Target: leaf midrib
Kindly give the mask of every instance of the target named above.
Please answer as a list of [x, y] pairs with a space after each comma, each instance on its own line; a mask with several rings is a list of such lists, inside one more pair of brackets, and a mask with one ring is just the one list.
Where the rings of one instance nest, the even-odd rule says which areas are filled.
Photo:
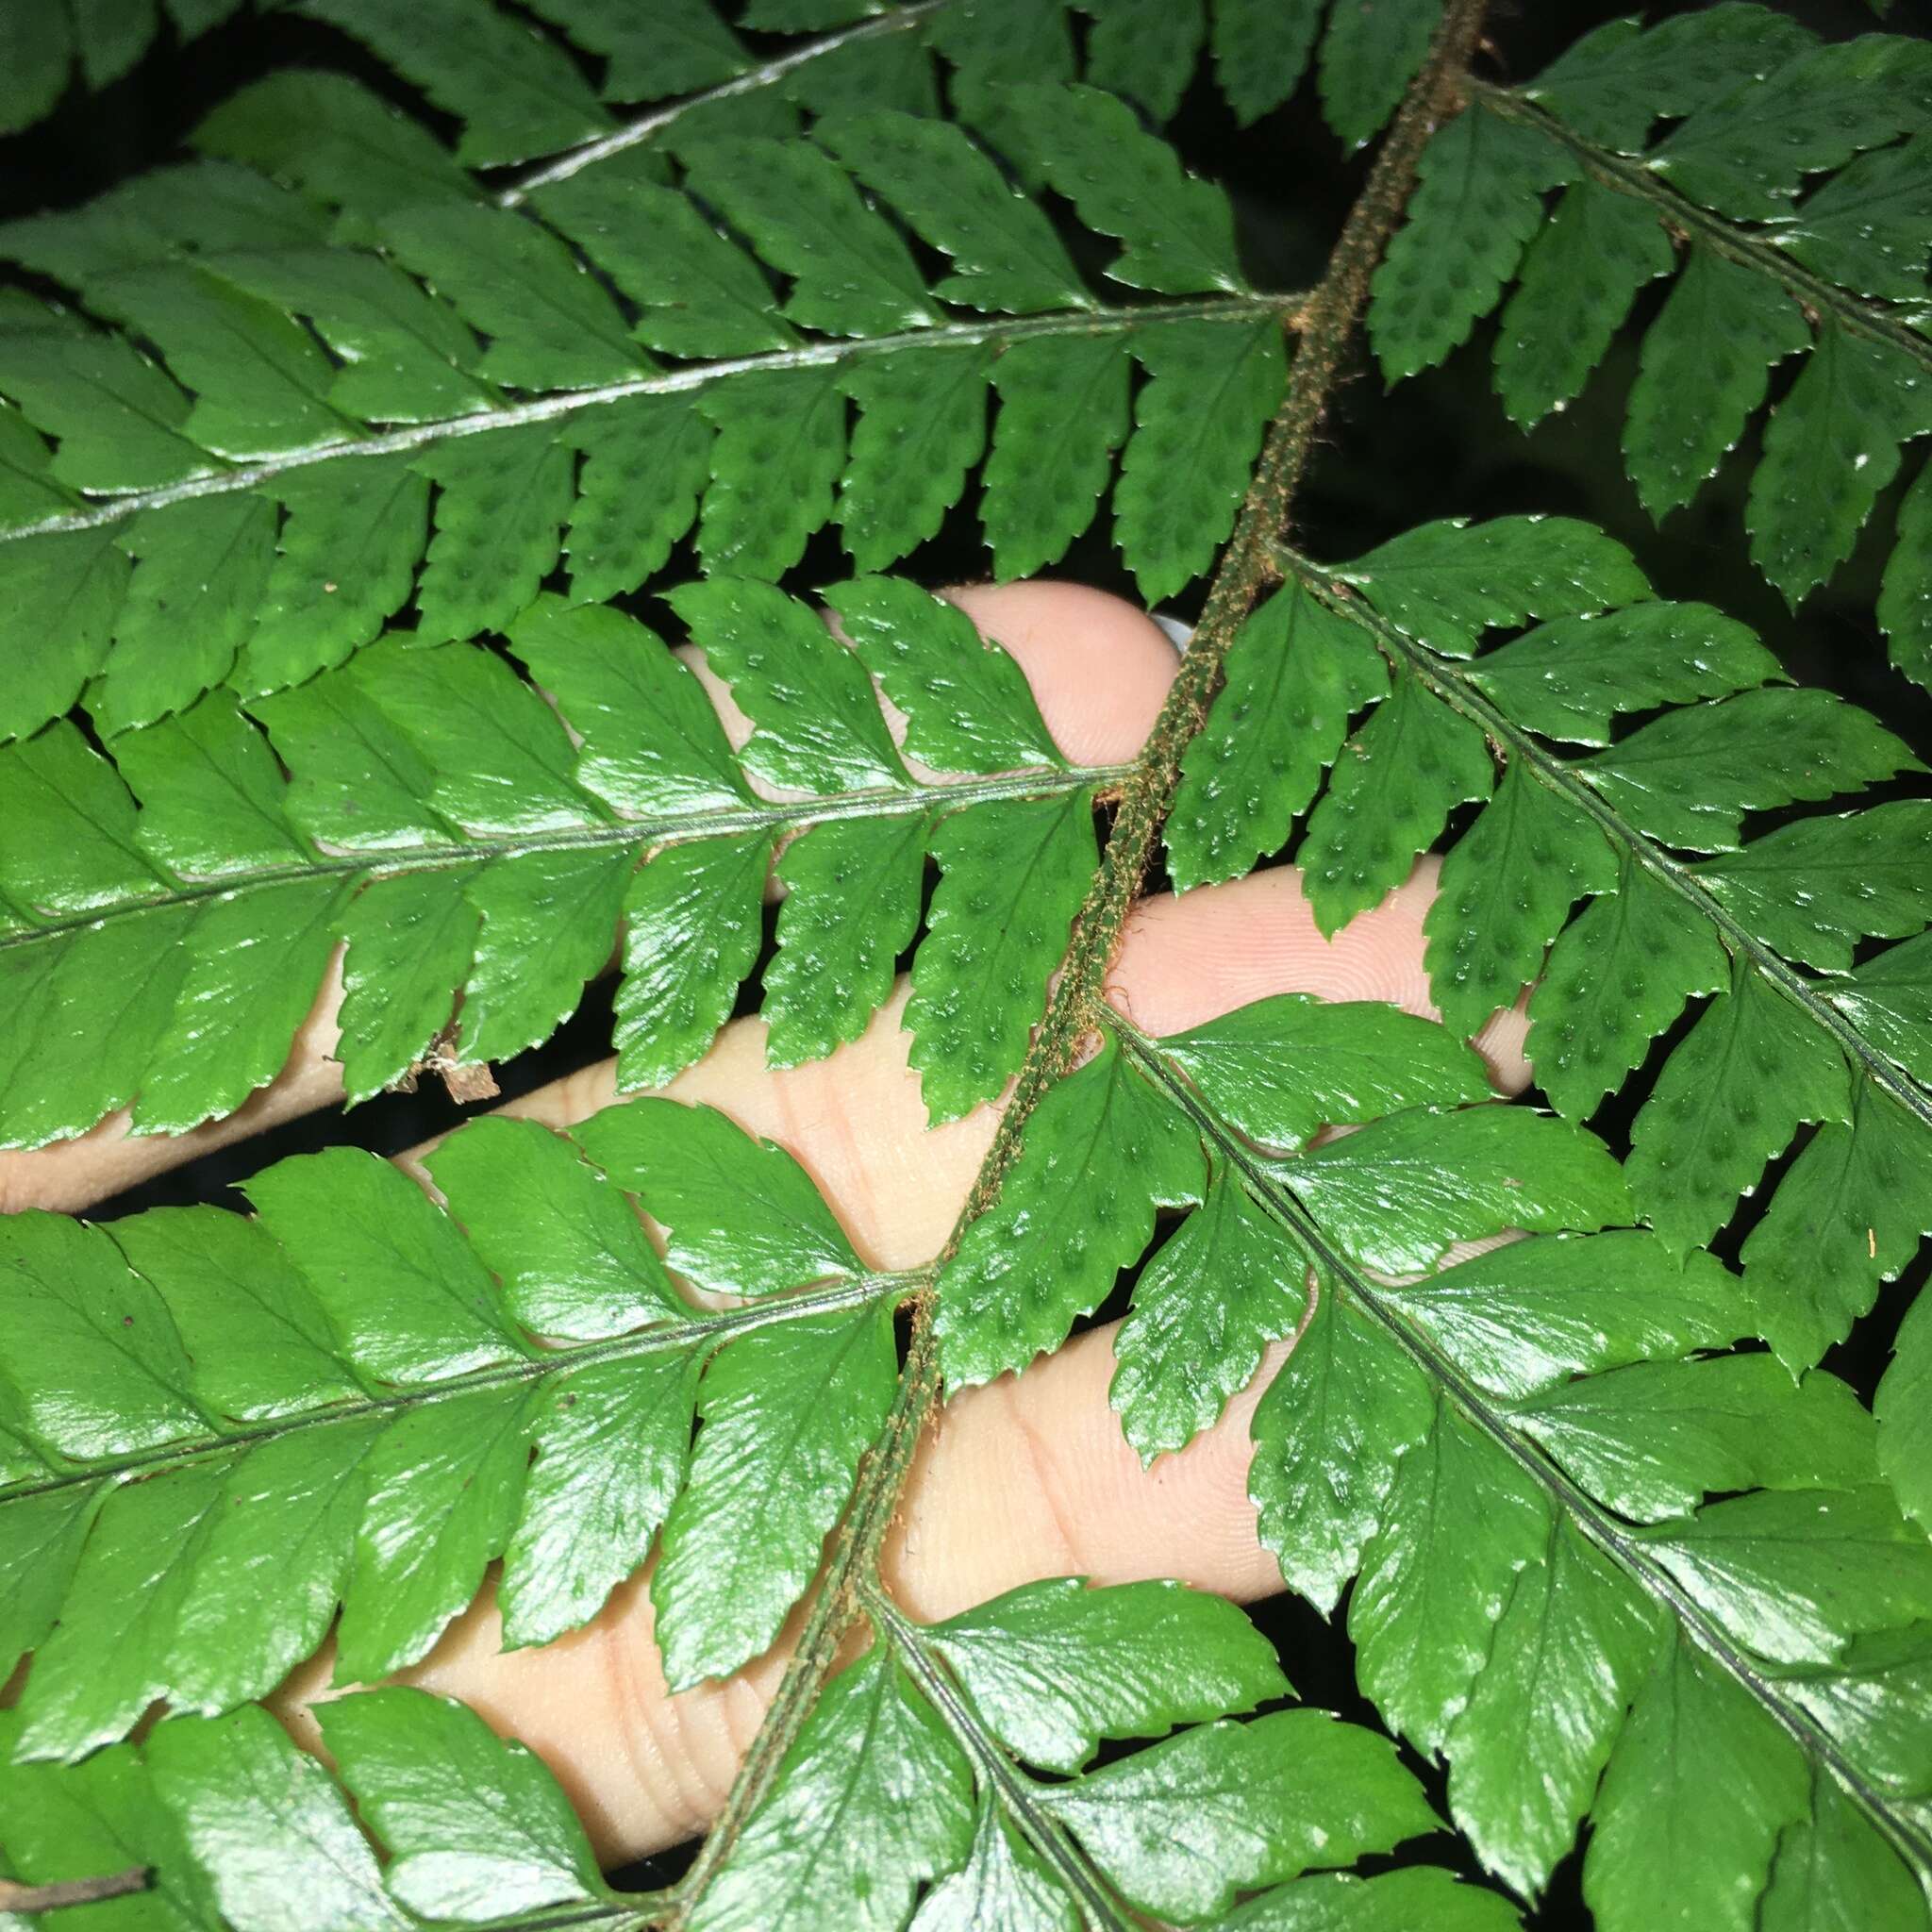
[[1811, 982], [1757, 937], [1707, 889], [1690, 862], [1675, 858], [1622, 817], [1568, 762], [1543, 748], [1527, 729], [1515, 724], [1480, 691], [1465, 670], [1440, 656], [1371, 610], [1338, 576], [1305, 557], [1283, 549], [1282, 561], [1325, 605], [1370, 633], [1387, 657], [1402, 658], [1443, 703], [1479, 726], [1492, 742], [1504, 744], [1510, 758], [1521, 758], [1538, 782], [1589, 818], [1607, 840], [1714, 927], [1731, 958], [1744, 959], [1812, 1024], [1824, 1030], [1857, 1071], [1905, 1108], [1922, 1127], [1932, 1132], [1932, 1096], [1866, 1038], [1850, 1019], [1821, 996]]
[[956, 0], [908, 0], [891, 11], [821, 36], [729, 79], [654, 108], [610, 132], [575, 146], [540, 164], [494, 196], [497, 207], [517, 208], [536, 190], [568, 178], [646, 140], [698, 107], [758, 91], [816, 59], [856, 42], [908, 29], [950, 8]]
[[1000, 1743], [989, 1734], [967, 1697], [957, 1689], [928, 1645], [924, 1630], [908, 1619], [880, 1589], [868, 1583], [858, 1591], [865, 1611], [970, 1761], [977, 1777], [989, 1783], [1031, 1846], [1076, 1899], [1090, 1922], [1103, 1932], [1129, 1932], [1129, 1922], [1123, 1917], [1092, 1866], [1036, 1798], [1028, 1779], [1017, 1769]]
[[1044, 336], [1106, 334], [1176, 321], [1239, 322], [1294, 313], [1306, 298], [1299, 292], [1217, 295], [1179, 302], [1147, 302], [1030, 316], [950, 321], [935, 326], [857, 340], [816, 341], [787, 349], [690, 365], [600, 386], [544, 393], [507, 408], [480, 410], [293, 450], [231, 468], [212, 467], [220, 460], [195, 450], [211, 467], [182, 480], [157, 488], [111, 494], [95, 491], [90, 507], [0, 531], [0, 543], [114, 524], [127, 516], [191, 499], [258, 488], [287, 475], [337, 458], [405, 455], [448, 440], [571, 417], [577, 413], [641, 396], [680, 394], [755, 372], [807, 370], [909, 348], [1001, 342]]
[[994, 801], [1058, 796], [1092, 785], [1104, 791], [1122, 783], [1131, 767], [1111, 765], [1054, 770], [1041, 768], [958, 782], [904, 789], [873, 788], [801, 800], [673, 813], [544, 833], [517, 833], [491, 840], [473, 836], [458, 842], [322, 857], [297, 864], [257, 868], [176, 886], [170, 891], [53, 918], [36, 926], [0, 936], [0, 957], [16, 948], [63, 936], [111, 921], [266, 887], [315, 880], [379, 877], [445, 870], [559, 850], [645, 849], [758, 832], [780, 833], [828, 822], [945, 813]]
[[1772, 1672], [1755, 1664], [1642, 1547], [1644, 1540], [1590, 1496], [1533, 1442], [1522, 1441], [1481, 1391], [1423, 1334], [1411, 1328], [1237, 1135], [1226, 1128], [1158, 1051], [1158, 1044], [1111, 1011], [1107, 1020], [1126, 1055], [1181, 1108], [1240, 1174], [1257, 1204], [1313, 1253], [1360, 1310], [1373, 1318], [1476, 1430], [1509, 1457], [1617, 1568], [1676, 1619], [1683, 1631], [1721, 1666], [1811, 1761], [1826, 1766], [1883, 1835], [1919, 1870], [1932, 1869], [1932, 1836], [1898, 1809], [1850, 1762], [1839, 1745], [1805, 1707], [1779, 1695]]
[[1668, 226], [1690, 240], [1707, 244], [1723, 257], [1779, 285], [1811, 313], [1831, 318], [1855, 334], [1894, 348], [1932, 375], [1932, 341], [1911, 328], [1890, 304], [1856, 294], [1807, 269], [1770, 242], [1771, 228], [1749, 229], [1695, 203], [1636, 158], [1604, 148], [1566, 126], [1559, 118], [1517, 91], [1471, 76], [1468, 85], [1483, 107], [1571, 150], [1591, 178], [1614, 192], [1652, 204]]
[[607, 1361], [718, 1345], [739, 1334], [786, 1323], [905, 1298], [922, 1288], [927, 1276], [922, 1273], [861, 1274], [826, 1289], [762, 1298], [736, 1308], [658, 1324], [597, 1342], [539, 1351], [467, 1375], [279, 1416], [217, 1435], [185, 1438], [149, 1449], [102, 1459], [0, 1491], [0, 1507], [76, 1486], [193, 1464], [238, 1450], [248, 1451], [286, 1436], [317, 1427], [402, 1413], [492, 1388], [510, 1386]]

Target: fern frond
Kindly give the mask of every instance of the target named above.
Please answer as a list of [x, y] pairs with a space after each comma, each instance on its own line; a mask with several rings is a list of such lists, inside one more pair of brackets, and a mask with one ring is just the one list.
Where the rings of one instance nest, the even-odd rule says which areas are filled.
[[[484, 1065], [545, 1040], [608, 962], [622, 922], [625, 973], [617, 996], [620, 1079], [625, 1090], [661, 1083], [706, 1050], [758, 956], [767, 874], [779, 841], [785, 898], [766, 989], [772, 1062], [793, 1065], [858, 1035], [889, 994], [898, 955], [914, 942], [928, 852], [943, 874], [913, 967], [909, 1021], [931, 1114], [948, 1119], [994, 1095], [1013, 1070], [1095, 858], [1091, 803], [1120, 774], [1064, 761], [1016, 664], [952, 608], [900, 578], [857, 579], [833, 594], [857, 648], [838, 643], [811, 608], [761, 582], [718, 577], [668, 594], [753, 728], [737, 755], [695, 676], [635, 619], [543, 597], [511, 625], [510, 646], [577, 735], [494, 653], [465, 643], [414, 651], [397, 638], [244, 712], [227, 691], [111, 741], [111, 764], [64, 721], [0, 753], [0, 886], [15, 912], [0, 938], [7, 1143], [24, 1145], [77, 1133], [131, 1103], [135, 1131], [175, 1131], [233, 1108], [277, 1072], [337, 944], [346, 944], [340, 1058], [352, 1101], [396, 1083], [421, 1064]], [[906, 716], [916, 777], [897, 751], [868, 672]], [[89, 1017], [111, 1004], [120, 1018], [106, 1037]], [[874, 911], [850, 918], [855, 892]]]
[[[1310, 1911], [1424, 1912], [1450, 1932], [1505, 1932], [1518, 1921], [1503, 1898], [1424, 1865], [1364, 1881], [1344, 1873], [1355, 1860], [1441, 1829], [1417, 1783], [1384, 1740], [1311, 1709], [1226, 1721], [1288, 1690], [1270, 1648], [1226, 1602], [1160, 1583], [1095, 1591], [1063, 1578], [1027, 1587], [936, 1625], [920, 1626], [874, 1598], [874, 1644], [831, 1685], [693, 1924], [891, 1932], [907, 1922], [916, 1888], [930, 1888], [912, 1923], [924, 1932], [974, 1924], [1088, 1924], [1125, 1932], [1138, 1907], [1174, 1923], [1201, 1923], [1244, 1882], [1274, 1887], [1224, 1924], [1263, 1926]], [[658, 1919], [676, 1894], [619, 1894], [605, 1884], [563, 1793], [538, 1761], [455, 1702], [406, 1688], [353, 1693], [317, 1711], [340, 1785], [257, 1707], [218, 1719], [175, 1718], [141, 1748], [115, 1746], [75, 1767], [8, 1761], [0, 1772], [8, 1853], [37, 1882], [129, 1856], [153, 1869], [147, 1904], [184, 1932], [266, 1932], [299, 1897], [304, 1928], [338, 1932], [487, 1922], [634, 1926]], [[1084, 1773], [1102, 1737], [1161, 1738], [1178, 1724], [1196, 1727]], [[1037, 1780], [1015, 1757], [1064, 1774]], [[1050, 1710], [1033, 1698], [1041, 1681], [1054, 1684]], [[347, 1797], [382, 1849], [357, 1828]]]
[[[1760, 1332], [1770, 1306], [1706, 1254], [1679, 1255], [1660, 1235], [1617, 1228], [1633, 1211], [1615, 1163], [1590, 1137], [1525, 1108], [1458, 1105], [1483, 1085], [1474, 1057], [1447, 1040], [1418, 1056], [1412, 1037], [1435, 1031], [1386, 1008], [1317, 1006], [1294, 997], [1263, 1002], [1172, 1040], [1150, 1040], [1114, 1017], [1108, 1050], [1041, 1104], [1007, 1191], [939, 1277], [946, 1373], [972, 1381], [1008, 1366], [1078, 1311], [1056, 1240], [1032, 1241], [1024, 1205], [1042, 1177], [1098, 1204], [1090, 1235], [1124, 1225], [1106, 1205], [1142, 1185], [1115, 1144], [1071, 1131], [1054, 1102], [1083, 1088], [1130, 1090], [1135, 1116], [1208, 1153], [1207, 1200], [1142, 1271], [1119, 1341], [1113, 1400], [1144, 1457], [1184, 1445], [1253, 1373], [1265, 1341], [1299, 1330], [1298, 1342], [1255, 1413], [1252, 1491], [1289, 1582], [1327, 1609], [1355, 1576], [1347, 1617], [1363, 1687], [1400, 1733], [1449, 1763], [1449, 1807], [1489, 1867], [1526, 1896], [1541, 1890], [1586, 1816], [1594, 1816], [1584, 1886], [1607, 1928], [1687, 1910], [1698, 1924], [1746, 1927], [1753, 1900], [1823, 1887], [1855, 1923], [1923, 1923], [1913, 1874], [1932, 1870], [1924, 1819], [1924, 1706], [1895, 1713], [1916, 1741], [1908, 1769], [1854, 1716], [1874, 1643], [1891, 1668], [1924, 1668], [1932, 1552], [1880, 1482], [1872, 1417], [1822, 1371], [1796, 1381], [1763, 1355], [1698, 1355]], [[1529, 1238], [1431, 1274], [1447, 1243], [1511, 1226]], [[1183, 1331], [1224, 1338], [1224, 1357], [1164, 1342]], [[1355, 1135], [1310, 1145], [1314, 1124], [1366, 1121]], [[1112, 1253], [1131, 1262], [1147, 1241], [1144, 1217]]]
[[[1515, 281], [1495, 344], [1495, 387], [1511, 417], [1526, 428], [1576, 396], [1647, 282], [1682, 271], [1644, 341], [1624, 440], [1628, 474], [1657, 518], [1690, 501], [1745, 433], [1780, 362], [1807, 351], [1810, 358], [1771, 413], [1744, 513], [1755, 562], [1793, 606], [1834, 574], [1903, 461], [1903, 446], [1932, 430], [1932, 343], [1924, 333], [1932, 218], [1932, 51], [1924, 41], [1876, 35], [1827, 46], [1785, 16], [1736, 0], [1643, 29], [1617, 21], [1580, 41], [1537, 79], [1512, 90], [1476, 82], [1471, 106], [1440, 131], [1423, 160], [1424, 184], [1378, 276], [1369, 329], [1391, 381], [1441, 362]], [[1922, 525], [1932, 486], [1919, 481], [1902, 506], [1881, 615], [1895, 665], [1922, 683], [1932, 681], [1932, 629], [1924, 619]]]
[[[229, 161], [206, 161], [141, 181], [77, 212], [13, 224], [6, 245], [133, 332], [101, 332], [60, 308], [25, 308], [0, 338], [0, 388], [20, 405], [15, 526], [0, 538], [0, 584], [18, 617], [0, 734], [24, 737], [80, 699], [105, 734], [153, 722], [223, 680], [246, 699], [287, 689], [367, 645], [414, 595], [416, 641], [466, 638], [510, 624], [567, 555], [573, 602], [601, 600], [645, 583], [691, 527], [707, 570], [775, 578], [833, 521], [860, 569], [888, 567], [934, 534], [985, 444], [989, 384], [1001, 394], [982, 514], [1002, 575], [1056, 559], [1092, 517], [1116, 445], [1127, 445], [1115, 532], [1151, 598], [1165, 595], [1203, 570], [1229, 525], [1257, 436], [1280, 389], [1283, 299], [1246, 292], [1222, 192], [1193, 177], [1110, 96], [1038, 88], [1009, 104], [1095, 226], [1124, 242], [1116, 280], [1200, 301], [1105, 308], [1088, 291], [1045, 217], [956, 125], [880, 112], [828, 126], [832, 147], [758, 138], [691, 145], [686, 186], [607, 172], [556, 181], [515, 211], [445, 194], [398, 208], [393, 182], [332, 169], [306, 186], [350, 204], [384, 253], [330, 242], [321, 208]], [[1034, 483], [1072, 405], [1129, 386], [1130, 355], [1148, 369], [1133, 437], [1104, 409], [1087, 431], [1077, 483], [1048, 496]], [[1139, 169], [1134, 196], [1093, 205], [1074, 176], [1097, 142]], [[930, 290], [900, 233], [861, 192], [863, 183], [955, 264]], [[723, 208], [758, 256], [716, 229], [706, 208]], [[31, 428], [60, 439], [46, 460]], [[791, 278], [782, 306], [768, 272]]]
[[[291, 1898], [300, 1899], [301, 1923], [321, 1932], [395, 1932], [411, 1924], [463, 1924], [568, 1906], [570, 1924], [636, 1926], [639, 1907], [607, 1888], [567, 1798], [541, 1764], [519, 1744], [500, 1742], [474, 1713], [447, 1699], [393, 1688], [334, 1703], [321, 1718], [344, 1785], [388, 1850], [382, 1859], [327, 1772], [295, 1749], [267, 1712], [251, 1707], [220, 1721], [190, 1719], [168, 1724], [142, 1750], [117, 1745], [75, 1767], [15, 1762], [12, 1748], [19, 1726], [7, 1713], [0, 1787], [7, 1857], [38, 1883], [130, 1859], [150, 1869], [150, 1889], [132, 1904], [142, 1922], [181, 1932], [218, 1932], [287, 1924]], [[425, 1760], [441, 1767], [432, 1781], [420, 1774]]]
[[[429, 1158], [443, 1208], [377, 1158], [347, 1148], [281, 1162], [248, 1184], [258, 1220], [207, 1208], [152, 1211], [96, 1228], [33, 1214], [0, 1226], [11, 1310], [0, 1358], [6, 1399], [0, 1652], [38, 1651], [20, 1713], [22, 1756], [73, 1759], [123, 1735], [155, 1696], [211, 1715], [266, 1692], [336, 1626], [341, 1682], [370, 1681], [423, 1656], [500, 1557], [506, 1641], [541, 1644], [588, 1621], [663, 1532], [653, 1587], [673, 1682], [727, 1674], [766, 1648], [807, 1582], [893, 1387], [891, 1313], [908, 1280], [867, 1274], [798, 1164], [708, 1109], [656, 1101], [608, 1110], [567, 1140], [533, 1124], [492, 1119], [461, 1128]], [[683, 1298], [623, 1194], [636, 1193], [668, 1235], [667, 1262], [687, 1284], [750, 1299], [714, 1314]]]
[[[1295, 580], [1256, 614], [1230, 658], [1229, 685], [1189, 756], [1167, 840], [1178, 884], [1231, 876], [1285, 841], [1296, 813], [1310, 812], [1302, 858], [1317, 919], [1329, 931], [1400, 880], [1464, 800], [1491, 801], [1450, 849], [1427, 925], [1433, 994], [1451, 1027], [1467, 1033], [1534, 980], [1528, 1054], [1551, 1104], [1580, 1122], [1624, 1081], [1692, 998], [1716, 997], [1663, 1069], [1632, 1130], [1631, 1184], [1645, 1216], [1680, 1252], [1710, 1239], [1805, 1123], [1821, 1123], [1743, 1249], [1773, 1342], [1793, 1370], [1816, 1362], [1916, 1253], [1932, 1200], [1932, 1100], [1922, 1081], [1931, 1037], [1919, 990], [1932, 901], [1925, 858], [1932, 816], [1916, 798], [1790, 824], [1744, 840], [1745, 812], [1837, 797], [1919, 766], [1900, 741], [1828, 692], [1769, 689], [1783, 674], [1743, 626], [1703, 606], [1654, 603], [1622, 546], [1565, 519], [1504, 519], [1486, 525], [1429, 525], [1339, 568], [1287, 558]], [[1297, 758], [1259, 772], [1252, 748], [1296, 729]], [[1501, 647], [1482, 649], [1485, 629], [1547, 620]], [[1375, 707], [1343, 751], [1349, 709]], [[1621, 734], [1612, 722], [1634, 712], [1650, 721]], [[1866, 1030], [1866, 980], [1881, 988]], [[1872, 954], [1874, 939], [1910, 942]]]

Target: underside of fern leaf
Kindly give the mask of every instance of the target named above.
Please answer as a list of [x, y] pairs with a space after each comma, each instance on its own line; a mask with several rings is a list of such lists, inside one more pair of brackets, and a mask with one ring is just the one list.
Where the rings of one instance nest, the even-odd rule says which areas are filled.
[[[1583, 38], [1538, 78], [1511, 90], [1483, 85], [1424, 157], [1424, 185], [1378, 277], [1369, 332], [1391, 382], [1442, 359], [1515, 283], [1494, 339], [1494, 386], [1509, 415], [1525, 429], [1574, 400], [1651, 281], [1677, 277], [1644, 335], [1624, 437], [1625, 465], [1644, 507], [1657, 519], [1690, 501], [1744, 437], [1780, 364], [1802, 353], [1807, 359], [1772, 410], [1743, 510], [1753, 561], [1792, 605], [1834, 576], [1917, 439], [1932, 431], [1932, 44], [1881, 33], [1830, 45], [1763, 6], [1724, 3], [1649, 28], [1619, 20]], [[1932, 639], [1924, 591], [1928, 491], [1922, 474], [1901, 499], [1879, 611], [1894, 665], [1922, 685], [1932, 683]]]

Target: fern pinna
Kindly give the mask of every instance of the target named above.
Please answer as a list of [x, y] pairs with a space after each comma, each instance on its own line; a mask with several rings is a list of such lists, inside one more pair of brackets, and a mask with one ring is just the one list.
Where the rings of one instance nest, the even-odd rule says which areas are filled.
[[[1591, 28], [1525, 77], [1478, 0], [627, 0], [0, 5], [7, 125], [217, 44], [298, 48], [201, 117], [168, 164], [0, 232], [19, 282], [0, 302], [0, 1143], [30, 1184], [37, 1149], [220, 1122], [275, 1079], [319, 991], [339, 976], [341, 1086], [355, 1104], [439, 1070], [459, 1089], [547, 1040], [614, 965], [616, 1101], [571, 1125], [472, 1120], [408, 1173], [352, 1144], [260, 1164], [225, 1207], [0, 1222], [0, 1922], [247, 1932], [455, 1924], [1499, 1932], [1576, 1892], [1604, 1932], [1932, 1925], [1932, 1305], [1910, 1299], [1932, 1194], [1932, 817], [1913, 746], [1716, 606], [1574, 515], [1448, 517], [1338, 544], [1305, 508], [1361, 343], [1399, 384], [1481, 334], [1506, 416], [1528, 428], [1631, 361], [1623, 456], [1642, 509], [1685, 506], [1746, 438], [1737, 538], [1776, 592], [1863, 594], [1890, 648], [1857, 688], [1932, 684], [1932, 483], [1902, 466], [1931, 423], [1932, 55], [1904, 33], [1833, 40], [1745, 0]], [[1207, 1591], [1045, 1575], [943, 1615], [914, 1615], [882, 1557], [943, 1398], [1024, 1370], [1110, 1303], [1117, 1426], [1145, 1465], [1244, 1425], [1259, 1541], [1354, 1663], [1354, 1722], [1294, 1696], [1302, 1661]], [[493, 1570], [505, 1648], [557, 1644], [641, 1589], [673, 1691], [790, 1653], [714, 1830], [658, 1890], [613, 1885], [553, 1770], [458, 1700], [379, 1680], [431, 1659]], [[958, 1224], [915, 1267], [873, 1266], [806, 1164], [715, 1108], [658, 1093], [749, 1012], [774, 1069], [832, 1056], [887, 1012], [936, 1125], [1004, 1101]], [[1272, 994], [1182, 1028], [1143, 1024], [1109, 972], [1157, 869], [1185, 896], [1291, 858], [1324, 934], [1377, 905], [1440, 853], [1424, 942], [1437, 1024], [1380, 1003]], [[1168, 700], [1133, 757], [1083, 764], [1062, 751], [1017, 659], [914, 577], [935, 535], [964, 530], [1006, 580], [1058, 564], [1102, 514], [1128, 577], [1194, 620]], [[1177, 117], [1282, 128], [1318, 111], [1367, 177], [1311, 287], [1270, 286], [1237, 205], [1160, 134]], [[1531, 1094], [1500, 1104], [1469, 1041], [1526, 988]], [[328, 1639], [338, 1687], [306, 1730], [275, 1693]]]

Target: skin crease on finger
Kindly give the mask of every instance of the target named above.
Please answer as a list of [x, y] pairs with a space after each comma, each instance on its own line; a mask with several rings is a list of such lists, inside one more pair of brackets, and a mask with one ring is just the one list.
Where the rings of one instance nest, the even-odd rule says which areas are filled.
[[[886, 1581], [915, 1617], [938, 1618], [1035, 1577], [1074, 1573], [1110, 1582], [1170, 1574], [1248, 1600], [1281, 1587], [1245, 1501], [1248, 1415], [1281, 1349], [1215, 1430], [1143, 1473], [1107, 1405], [1112, 1331], [1098, 1329], [1015, 1377], [956, 1397], [922, 1447], [886, 1557]], [[671, 1697], [659, 1672], [645, 1577], [624, 1585], [591, 1627], [542, 1649], [502, 1655], [491, 1589], [405, 1679], [464, 1697], [499, 1729], [525, 1739], [558, 1773], [607, 1861], [660, 1847], [698, 1832], [715, 1812], [780, 1674], [792, 1632], [735, 1679]], [[994, 1108], [928, 1130], [899, 1023], [904, 986], [862, 1038], [826, 1061], [779, 1074], [764, 1069], [761, 1024], [739, 1022], [669, 1091], [717, 1105], [801, 1158], [874, 1266], [916, 1267], [941, 1248], [994, 1131]], [[1287, 868], [1137, 908], [1108, 981], [1108, 998], [1149, 1032], [1174, 1032], [1274, 991], [1387, 1000], [1427, 1013], [1421, 923], [1434, 886], [1434, 861], [1424, 860], [1406, 885], [1328, 941], [1317, 932], [1295, 874]], [[1037, 585], [954, 592], [983, 630], [1001, 639], [1029, 673], [1055, 737], [1074, 759], [1099, 763], [1128, 758], [1143, 739], [1174, 670], [1173, 651], [1156, 625], [1120, 601], [1071, 586]], [[79, 1205], [137, 1178], [121, 1162], [158, 1143], [105, 1140], [89, 1159], [86, 1140], [44, 1155], [0, 1157], [0, 1205]], [[258, 1096], [263, 1124], [329, 1100], [334, 999], [325, 988], [306, 1044], [275, 1089]], [[564, 1125], [613, 1101], [611, 1061], [538, 1091], [505, 1110]], [[1503, 1091], [1525, 1081], [1521, 1008], [1496, 1015], [1476, 1042]], [[277, 1702], [299, 1739], [315, 1740], [303, 1706], [327, 1690], [327, 1652], [295, 1672]], [[27, 1164], [62, 1161], [51, 1183]]]

